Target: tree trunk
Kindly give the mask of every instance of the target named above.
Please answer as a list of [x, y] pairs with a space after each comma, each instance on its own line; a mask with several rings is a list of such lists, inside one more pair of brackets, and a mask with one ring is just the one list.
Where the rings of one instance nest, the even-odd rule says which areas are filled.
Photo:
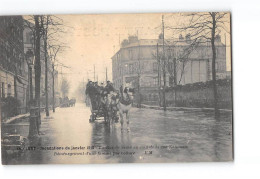
[[176, 60], [178, 59], [174, 58], [173, 61], [173, 71], [174, 77], [173, 81], [174, 87], [174, 104], [175, 102], [174, 106], [178, 105], [176, 104], [177, 88], [176, 89], [177, 83], [177, 71]]
[[140, 86], [140, 74], [138, 74], [138, 106], [136, 107], [141, 108], [141, 99]]
[[215, 40], [215, 36], [216, 24], [215, 13], [213, 13], [215, 12], [211, 13], [212, 19], [213, 20], [212, 23], [213, 24], [212, 29], [211, 39], [212, 53], [212, 75], [213, 87], [214, 103], [215, 115], [218, 115], [219, 114], [218, 103], [217, 89], [216, 80], [216, 53]]
[[14, 78], [14, 97], [17, 101], [17, 79], [16, 81], [17, 75], [15, 75]]
[[55, 81], [55, 75], [54, 64], [52, 64], [53, 74], [52, 72], [53, 82], [53, 88], [52, 86], [53, 92], [53, 112], [55, 112], [55, 85], [54, 87]]
[[159, 53], [158, 42], [157, 45], [157, 60], [158, 66], [157, 64], [158, 72], [158, 93], [159, 99], [158, 97], [159, 101], [159, 107], [161, 107], [161, 66], [159, 57]]
[[142, 101], [141, 97], [140, 86], [141, 70], [140, 57], [140, 42], [137, 43], [139, 43], [138, 48], [138, 87], [137, 85], [138, 91], [138, 102], [137, 107], [140, 108], [141, 108], [141, 99]]
[[166, 91], [166, 64], [165, 60], [166, 60], [164, 56], [163, 57], [163, 108], [165, 112], [166, 110], [166, 93], [165, 95]]
[[165, 44], [164, 39], [164, 16], [162, 16], [162, 30], [163, 44], [163, 53], [162, 57], [163, 63], [163, 108], [165, 112], [166, 110], [166, 94], [165, 96], [166, 90], [165, 92], [166, 88], [166, 64], [165, 53], [165, 49], [164, 45], [165, 46], [164, 42]]
[[[35, 72], [35, 100], [34, 107], [40, 107], [40, 87], [41, 71], [40, 52], [40, 33], [39, 16], [37, 15], [34, 16], [35, 24], [35, 66], [34, 64]], [[37, 117], [32, 117], [32, 113], [30, 116], [29, 137], [34, 137], [38, 135], [39, 133], [40, 115], [40, 110], [38, 110], [38, 112]], [[32, 106], [32, 103], [31, 104]]]
[[47, 30], [45, 30], [44, 37], [44, 52], [45, 56], [44, 54], [45, 58], [45, 107], [46, 117], [50, 116], [49, 115], [49, 106], [48, 102], [49, 104], [48, 97], [48, 59], [47, 52], [48, 54], [47, 49]]
[[29, 104], [33, 99], [33, 94], [32, 81], [32, 68], [29, 64], [28, 66], [29, 72], [29, 87], [30, 95]]
[[[18, 100], [17, 93], [17, 81], [16, 77], [17, 79], [17, 74], [15, 70], [14, 83], [14, 97], [17, 101]], [[15, 105], [15, 115], [18, 115], [19, 113], [18, 109], [18, 105]]]
[[35, 30], [36, 36], [35, 53], [35, 66], [34, 64], [35, 72], [35, 99], [37, 104], [35, 105], [39, 105], [40, 103], [40, 87], [41, 73], [41, 69], [40, 52], [40, 29], [39, 20], [39, 16], [36, 15], [35, 18]]

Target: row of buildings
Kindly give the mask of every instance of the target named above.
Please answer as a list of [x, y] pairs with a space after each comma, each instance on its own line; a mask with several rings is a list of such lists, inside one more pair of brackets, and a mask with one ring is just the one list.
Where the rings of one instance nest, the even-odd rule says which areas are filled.
[[[189, 33], [184, 38], [181, 34], [177, 39], [170, 40], [164, 39], [164, 55], [162, 55], [163, 51], [163, 39], [159, 37], [158, 39], [140, 39], [136, 36], [130, 36], [126, 39], [122, 41], [120, 49], [113, 55], [112, 60], [113, 82], [116, 88], [119, 88], [122, 84], [131, 83], [134, 88], [138, 88], [142, 97], [142, 103], [153, 104], [158, 104], [159, 98], [159, 88], [163, 86], [163, 70], [165, 64], [166, 78], [166, 87], [172, 87], [176, 85], [183, 85], [201, 82], [206, 82], [212, 80], [212, 51], [210, 42], [200, 43], [193, 45]], [[217, 54], [216, 59], [216, 71], [217, 79], [221, 79], [230, 78], [231, 74], [226, 68], [226, 45], [221, 42], [221, 38], [218, 34], [215, 41]]]
[[[11, 96], [18, 100], [20, 104], [19, 106], [18, 113], [24, 113], [28, 111], [29, 99], [29, 73], [28, 71], [29, 67], [28, 60], [26, 54], [29, 52], [34, 52], [33, 24], [26, 20], [21, 16], [0, 16], [0, 93], [1, 101], [10, 96]], [[43, 99], [45, 86], [44, 82], [45, 76], [45, 72], [44, 55], [41, 49], [41, 94]], [[49, 58], [48, 65], [50, 66], [48, 67], [49, 71], [48, 76], [49, 79], [48, 84], [49, 87], [48, 90], [50, 94], [49, 97], [52, 98], [52, 89], [51, 91], [52, 83], [52, 64]], [[33, 90], [34, 88], [34, 67], [32, 67], [32, 74]], [[58, 84], [57, 75], [55, 75], [55, 87]], [[2, 117], [6, 117], [3, 110], [2, 112]], [[58, 94], [57, 89], [55, 93], [56, 97]], [[43, 45], [43, 40], [41, 42]], [[57, 71], [54, 73], [57, 74]]]

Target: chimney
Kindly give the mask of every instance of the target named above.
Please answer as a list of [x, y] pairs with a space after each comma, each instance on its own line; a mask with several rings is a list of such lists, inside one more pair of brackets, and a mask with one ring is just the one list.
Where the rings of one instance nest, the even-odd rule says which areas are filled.
[[138, 37], [136, 36], [130, 36], [129, 35], [128, 40], [130, 44], [133, 43], [138, 42]]
[[189, 33], [185, 36], [186, 40], [186, 41], [190, 41], [191, 39], [191, 34]]
[[218, 35], [216, 35], [215, 40], [217, 42], [221, 42], [221, 37], [218, 33]]
[[163, 39], [163, 34], [161, 32], [159, 35], [159, 39]]
[[182, 41], [184, 39], [181, 33], [179, 36], [179, 40]]

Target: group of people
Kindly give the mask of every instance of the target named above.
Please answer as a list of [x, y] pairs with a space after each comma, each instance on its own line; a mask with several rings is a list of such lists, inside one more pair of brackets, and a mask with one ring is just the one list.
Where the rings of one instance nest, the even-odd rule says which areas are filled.
[[[113, 117], [112, 117], [116, 122], [117, 115], [119, 112], [121, 127], [121, 131], [123, 131], [124, 121], [124, 114], [126, 117], [127, 130], [129, 133], [129, 112], [132, 106], [133, 100], [133, 96], [135, 92], [134, 88], [131, 88], [131, 85], [127, 83], [123, 86], [122, 84], [119, 90], [115, 90], [115, 89], [113, 85], [109, 80], [105, 86], [102, 82], [99, 86], [97, 82], [95, 82], [89, 81], [86, 86], [86, 90], [85, 92], [88, 97], [90, 100], [92, 115], [94, 110], [98, 110], [97, 111], [98, 114], [100, 109], [103, 110], [104, 114], [108, 117], [108, 111], [110, 111]], [[106, 119], [108, 118], [104, 117], [106, 121]]]
[[106, 82], [106, 85], [103, 84], [105, 83], [101, 83], [99, 86], [98, 82], [95, 82], [89, 81], [86, 86], [86, 89], [85, 94], [88, 95], [91, 101], [92, 108], [97, 109], [98, 102], [99, 102], [106, 97], [112, 92], [115, 92], [115, 89], [112, 83], [109, 81]]

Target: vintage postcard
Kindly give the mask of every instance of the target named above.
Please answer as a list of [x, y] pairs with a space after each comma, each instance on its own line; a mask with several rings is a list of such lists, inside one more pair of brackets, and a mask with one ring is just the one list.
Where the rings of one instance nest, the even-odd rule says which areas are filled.
[[189, 13], [114, 14], [86, 15], [54, 15], [0, 16], [0, 82], [1, 112], [1, 151], [2, 165], [30, 164], [78, 164], [101, 163], [158, 163], [181, 162], [220, 162], [233, 161], [233, 136], [231, 43], [230, 12], [195, 12]]

